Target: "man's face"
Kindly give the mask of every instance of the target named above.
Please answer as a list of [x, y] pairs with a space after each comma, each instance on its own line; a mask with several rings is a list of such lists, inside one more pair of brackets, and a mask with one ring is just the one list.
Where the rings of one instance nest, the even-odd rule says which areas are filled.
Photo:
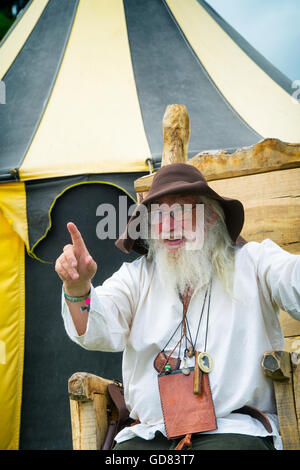
[[[189, 194], [183, 195], [178, 194], [159, 198], [152, 202], [148, 209], [147, 220], [151, 226], [151, 234], [148, 244], [149, 259], [155, 261], [158, 276], [164, 288], [183, 293], [188, 286], [194, 289], [201, 289], [207, 286], [215, 268], [214, 260], [212, 254], [217, 246], [216, 257], [222, 260], [223, 268], [220, 277], [227, 289], [233, 266], [233, 258], [229, 260], [226, 249], [228, 244], [222, 219], [218, 215], [218, 208], [207, 198], [202, 201], [198, 195]], [[171, 214], [175, 206], [176, 210]]]
[[197, 230], [203, 229], [203, 223], [201, 228], [196, 220], [197, 208], [200, 204], [199, 199], [196, 195], [189, 194], [187, 195], [171, 195], [156, 199], [151, 205], [150, 210], [150, 220], [152, 233], [157, 240], [161, 244], [171, 252], [175, 252], [189, 241], [194, 240], [196, 231]]

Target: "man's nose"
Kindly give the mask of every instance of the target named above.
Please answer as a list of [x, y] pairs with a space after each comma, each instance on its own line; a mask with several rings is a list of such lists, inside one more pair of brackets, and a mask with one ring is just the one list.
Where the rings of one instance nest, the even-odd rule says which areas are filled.
[[173, 231], [175, 227], [175, 222], [173, 217], [168, 213], [162, 215], [161, 227], [161, 231], [164, 232]]

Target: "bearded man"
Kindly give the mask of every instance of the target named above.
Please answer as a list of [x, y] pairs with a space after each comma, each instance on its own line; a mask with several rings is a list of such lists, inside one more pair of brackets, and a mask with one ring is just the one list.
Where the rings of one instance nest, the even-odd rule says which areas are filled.
[[[284, 340], [279, 320], [279, 308], [300, 320], [300, 257], [290, 254], [268, 239], [261, 243], [253, 242], [246, 243], [239, 235], [243, 227], [244, 211], [240, 201], [222, 197], [211, 189], [200, 172], [193, 165], [177, 163], [165, 166], [156, 173], [150, 190], [129, 221], [125, 232], [115, 244], [126, 253], [134, 250], [143, 256], [131, 263], [124, 263], [119, 270], [101, 286], [95, 287], [90, 283], [98, 266], [91, 257], [76, 226], [69, 222], [68, 227], [73, 243], [67, 245], [56, 263], [56, 270], [63, 282], [62, 313], [66, 330], [71, 339], [86, 349], [106, 351], [123, 351], [123, 370], [124, 398], [134, 424], [121, 430], [115, 438], [115, 450], [147, 449], [151, 450], [191, 448], [196, 449], [282, 449], [274, 398], [272, 382], [264, 376], [261, 366], [261, 358], [265, 351], [284, 348]], [[138, 225], [149, 228], [150, 238], [146, 238], [142, 229], [138, 235], [131, 228]], [[143, 218], [146, 209], [147, 224]]]

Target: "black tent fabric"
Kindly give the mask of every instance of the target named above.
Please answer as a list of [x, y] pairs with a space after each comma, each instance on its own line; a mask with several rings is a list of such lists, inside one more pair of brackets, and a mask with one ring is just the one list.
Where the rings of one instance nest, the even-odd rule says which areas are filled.
[[[153, 122], [159, 123], [166, 107], [170, 103], [184, 103], [188, 110], [192, 125], [189, 152], [190, 157], [204, 150], [215, 148], [234, 150], [239, 147], [253, 144], [261, 140], [262, 136], [249, 127], [224, 98], [187, 42], [174, 17], [165, 2], [160, 0], [140, 2], [136, 0], [129, 0], [124, 3], [133, 68], [145, 127], [154, 164], [154, 168], [159, 168], [161, 161], [161, 152], [163, 145], [161, 126], [153, 126]], [[151, 38], [148, 44], [146, 55], [143, 44], [147, 43], [147, 38]], [[166, 65], [162, 71], [162, 64]]]
[[[20, 449], [72, 449], [72, 441], [69, 402], [67, 388], [68, 379], [76, 371], [86, 371], [108, 378], [121, 380], [121, 353], [107, 353], [83, 350], [66, 336], [61, 315], [61, 283], [54, 269], [54, 264], [64, 245], [71, 242], [66, 226], [68, 221], [73, 221], [78, 227], [91, 254], [98, 263], [98, 270], [93, 282], [95, 286], [100, 285], [119, 268], [122, 262], [129, 262], [136, 258], [135, 254], [126, 256], [114, 246], [114, 239], [99, 240], [96, 233], [98, 219], [95, 214], [99, 204], [108, 202], [116, 208], [117, 220], [117, 231], [119, 231], [118, 217], [119, 196], [127, 197], [121, 190], [113, 186], [99, 183], [76, 185], [65, 192], [64, 197], [57, 200], [52, 212], [53, 229], [49, 233], [36, 247], [36, 255], [43, 260], [49, 260], [51, 264], [41, 262], [26, 255], [26, 314], [24, 372], [21, 428], [20, 439]], [[133, 203], [128, 197], [128, 207]], [[82, 206], [82, 200], [87, 202]]]
[[[136, 195], [134, 191], [134, 182], [137, 177], [136, 173], [116, 173], [112, 174], [105, 174], [81, 175], [51, 179], [27, 181], [25, 184], [26, 190], [26, 200], [28, 227], [29, 247], [35, 251], [35, 247], [47, 234], [54, 222], [52, 219], [52, 209], [56, 204], [57, 199], [63, 196], [68, 189], [79, 185], [90, 184], [93, 182], [98, 183], [99, 190], [99, 194], [97, 198], [99, 204], [104, 201], [111, 201], [105, 195], [110, 196], [109, 186], [121, 189], [127, 197], [132, 199], [130, 203], [134, 204], [136, 199]], [[145, 176], [147, 173], [140, 173], [140, 176]], [[100, 187], [102, 190], [102, 200], [100, 196], [101, 192]], [[88, 201], [87, 197], [81, 200]], [[85, 212], [84, 205], [81, 210]], [[82, 207], [80, 203], [77, 207]], [[95, 218], [96, 211], [93, 215]]]

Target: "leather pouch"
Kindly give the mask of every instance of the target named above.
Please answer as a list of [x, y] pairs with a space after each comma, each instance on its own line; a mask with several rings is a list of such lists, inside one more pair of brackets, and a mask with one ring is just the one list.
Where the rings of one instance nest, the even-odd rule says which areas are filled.
[[160, 374], [167, 363], [171, 366], [171, 370], [179, 369], [180, 363], [181, 362], [179, 358], [175, 358], [170, 356], [166, 357], [168, 356], [163, 352], [160, 352], [156, 357], [154, 361], [154, 367]]
[[190, 375], [183, 374], [181, 370], [174, 370], [167, 374], [165, 373], [158, 375], [158, 382], [165, 427], [168, 438], [178, 438], [187, 434], [190, 434], [213, 430], [217, 429], [215, 413], [211, 393], [208, 374], [203, 373], [202, 382], [202, 392], [200, 396], [193, 393], [194, 375], [194, 368], [190, 368]]

